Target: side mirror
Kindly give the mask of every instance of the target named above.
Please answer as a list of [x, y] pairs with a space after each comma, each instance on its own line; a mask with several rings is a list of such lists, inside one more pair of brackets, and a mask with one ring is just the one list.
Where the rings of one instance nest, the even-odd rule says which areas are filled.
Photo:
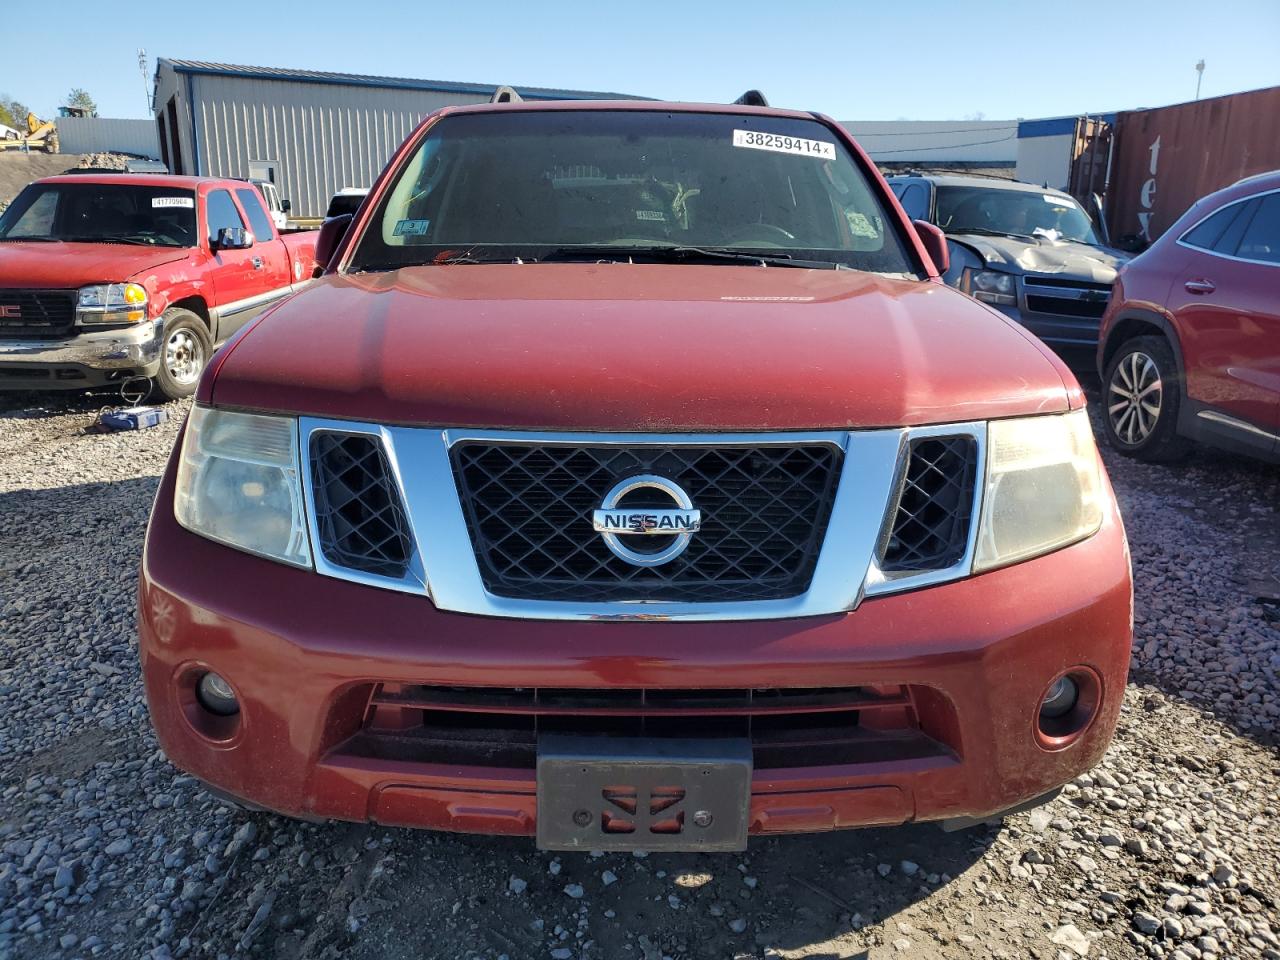
[[941, 229], [935, 225], [923, 220], [914, 220], [913, 224], [916, 229], [921, 242], [932, 261], [936, 271], [941, 276], [948, 271], [950, 264], [950, 257], [949, 250], [945, 235]]
[[320, 276], [327, 268], [335, 253], [348, 232], [353, 219], [353, 214], [345, 214], [325, 219], [320, 229], [316, 243], [315, 254], [316, 266], [312, 276]]
[[291, 210], [291, 199], [282, 199], [280, 202], [282, 212], [289, 213]]
[[252, 246], [254, 241], [252, 234], [241, 227], [225, 227], [218, 230], [213, 246], [214, 250], [225, 250], [246, 249]]

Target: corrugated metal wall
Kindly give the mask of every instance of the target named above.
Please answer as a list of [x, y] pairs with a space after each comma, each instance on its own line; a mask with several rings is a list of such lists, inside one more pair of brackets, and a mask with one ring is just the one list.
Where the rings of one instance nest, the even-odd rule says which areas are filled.
[[[486, 102], [486, 96], [198, 75], [190, 77], [200, 175], [250, 177], [250, 161], [275, 161], [280, 195], [291, 200], [293, 217], [322, 217], [332, 193], [345, 186], [369, 187], [393, 153], [422, 118], [435, 109], [451, 104]], [[179, 91], [188, 78], [178, 75]]]
[[1113, 236], [1139, 234], [1153, 241], [1200, 198], [1247, 176], [1280, 168], [1280, 86], [1156, 109], [1120, 113], [1115, 124], [1115, 148], [1107, 201], [1109, 225]]
[[118, 119], [91, 117], [60, 117], [56, 121], [61, 153], [82, 154], [100, 152], [114, 152], [134, 154], [150, 158], [160, 158], [155, 121], [150, 119]]

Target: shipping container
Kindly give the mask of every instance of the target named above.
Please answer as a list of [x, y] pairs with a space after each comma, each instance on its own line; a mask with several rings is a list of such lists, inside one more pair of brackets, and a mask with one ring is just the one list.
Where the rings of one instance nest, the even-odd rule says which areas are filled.
[[1280, 168], [1280, 86], [1148, 110], [1126, 111], [1117, 115], [1114, 126], [1115, 145], [1107, 199], [1108, 221], [1112, 237], [1137, 236], [1151, 242], [1171, 226], [1196, 200], [1248, 176]]

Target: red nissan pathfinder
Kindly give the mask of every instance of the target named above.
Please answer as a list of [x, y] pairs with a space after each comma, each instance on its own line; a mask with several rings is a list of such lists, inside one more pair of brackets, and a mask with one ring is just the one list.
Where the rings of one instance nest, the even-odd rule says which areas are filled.
[[317, 247], [325, 275], [239, 332], [210, 363], [154, 503], [138, 592], [142, 668], [153, 721], [168, 758], [229, 799], [292, 816], [536, 837], [541, 849], [742, 850], [750, 836], [924, 820], [962, 826], [1033, 804], [1099, 761], [1116, 725], [1129, 660], [1132, 588], [1125, 536], [1075, 380], [1053, 353], [1009, 318], [941, 283], [946, 245], [935, 227], [910, 222], [867, 157], [839, 126], [821, 115], [763, 107], [641, 103], [484, 104], [431, 114], [392, 159], [358, 214], [329, 220]]

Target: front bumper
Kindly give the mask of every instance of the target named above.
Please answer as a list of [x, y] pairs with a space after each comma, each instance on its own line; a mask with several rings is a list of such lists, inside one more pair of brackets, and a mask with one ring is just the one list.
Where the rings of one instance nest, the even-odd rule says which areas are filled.
[[161, 320], [143, 322], [130, 327], [105, 330], [84, 330], [73, 336], [55, 340], [0, 338], [0, 389], [42, 390], [83, 388], [119, 383], [133, 378], [154, 376], [160, 366]]
[[[406, 757], [354, 749], [374, 715], [371, 690], [423, 684], [454, 688], [554, 688], [559, 690], [892, 687], [909, 688], [936, 753], [906, 757], [885, 753], [796, 766], [757, 766], [752, 775], [749, 833], [768, 834], [992, 815], [1050, 791], [1097, 763], [1110, 742], [1125, 685], [1132, 629], [1131, 583], [1125, 534], [1113, 505], [1096, 536], [1048, 556], [946, 585], [866, 600], [854, 613], [752, 622], [581, 622], [517, 620], [439, 612], [427, 598], [327, 578], [245, 554], [192, 535], [172, 520], [173, 465], [162, 481], [147, 537], [139, 589], [140, 656], [151, 715], [162, 747], [174, 763], [222, 792], [288, 815], [498, 834], [534, 835], [537, 816], [535, 770], [502, 763], [460, 763], [432, 755]], [[1097, 710], [1071, 743], [1047, 746], [1036, 736], [1040, 699], [1059, 672], [1083, 666], [1099, 679]], [[216, 670], [234, 685], [243, 707], [237, 721], [211, 728], [193, 700], [192, 678]], [[698, 736], [703, 721], [689, 717], [688, 732]]]

